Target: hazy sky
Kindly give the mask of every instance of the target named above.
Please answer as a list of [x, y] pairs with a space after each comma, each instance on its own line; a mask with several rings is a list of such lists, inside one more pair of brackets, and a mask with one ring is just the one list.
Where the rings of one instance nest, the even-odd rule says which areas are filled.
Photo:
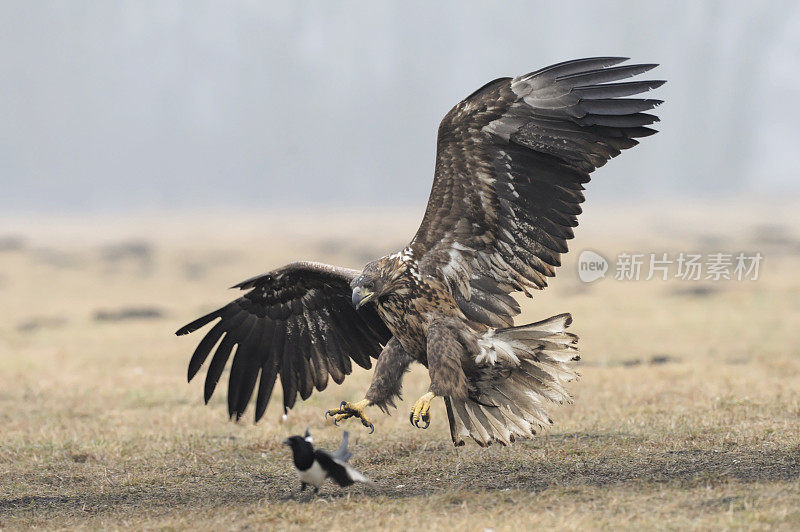
[[4, 212], [86, 212], [153, 209], [260, 208], [293, 205], [349, 206], [424, 203], [432, 180], [436, 130], [441, 117], [458, 101], [493, 77], [524, 73], [557, 61], [584, 56], [625, 55], [637, 61], [662, 63], [652, 76], [669, 80], [656, 96], [668, 101], [658, 109], [661, 133], [599, 170], [588, 195], [608, 199], [681, 194], [704, 197], [735, 194], [800, 194], [800, 104], [800, 2], [642, 2], [285, 2], [43, 2], [4, 0], [0, 20], [0, 209]]

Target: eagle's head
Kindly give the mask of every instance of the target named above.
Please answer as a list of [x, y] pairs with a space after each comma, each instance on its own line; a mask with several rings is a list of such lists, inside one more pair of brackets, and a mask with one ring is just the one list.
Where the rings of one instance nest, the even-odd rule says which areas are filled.
[[378, 300], [382, 297], [395, 291], [399, 288], [399, 282], [403, 272], [407, 271], [407, 264], [402, 255], [395, 254], [373, 261], [366, 265], [361, 273], [351, 282], [353, 306], [357, 309], [369, 301]]

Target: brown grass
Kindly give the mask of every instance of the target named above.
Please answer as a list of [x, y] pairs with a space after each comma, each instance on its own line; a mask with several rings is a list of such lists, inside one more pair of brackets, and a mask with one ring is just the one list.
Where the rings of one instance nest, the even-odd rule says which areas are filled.
[[[570, 254], [552, 287], [524, 304], [523, 322], [572, 311], [584, 354], [581, 381], [574, 386], [576, 404], [555, 410], [556, 426], [548, 433], [508, 448], [451, 447], [443, 405], [436, 403], [430, 430], [412, 429], [406, 418], [411, 403], [428, 385], [420, 367], [406, 378], [406, 401], [391, 418], [373, 412], [377, 431], [370, 437], [358, 423], [350, 425], [355, 464], [380, 484], [382, 490], [325, 488], [318, 498], [300, 494], [282, 438], [310, 426], [320, 447], [336, 447], [341, 431], [324, 423], [320, 413], [342, 401], [361, 398], [370, 378], [363, 370], [301, 404], [282, 423], [279, 391], [261, 424], [227, 422], [224, 384], [207, 407], [202, 405], [202, 382], [185, 383], [186, 364], [198, 337], [175, 338], [176, 327], [234, 296], [223, 287], [297, 257], [353, 265], [402, 244], [414, 230], [416, 213], [394, 213], [379, 227], [365, 223], [365, 217], [330, 214], [296, 217], [279, 226], [285, 217], [214, 218], [193, 226], [179, 219], [118, 222], [61, 221], [56, 225], [18, 226], [25, 244], [0, 251], [0, 300], [5, 318], [0, 325], [0, 528], [273, 528], [516, 529], [521, 527], [598, 528], [799, 528], [800, 522], [800, 250], [791, 215], [766, 228], [755, 214], [725, 218], [723, 206], [710, 224], [696, 208], [653, 223], [646, 211], [590, 210], [572, 250], [591, 248], [611, 257], [620, 251], [759, 250], [766, 255], [760, 281], [716, 283], [710, 291], [689, 290], [683, 281], [623, 283], [607, 279], [589, 286], [578, 283], [574, 270], [577, 253]], [[96, 312], [129, 308], [156, 310], [150, 318], [98, 322]]]

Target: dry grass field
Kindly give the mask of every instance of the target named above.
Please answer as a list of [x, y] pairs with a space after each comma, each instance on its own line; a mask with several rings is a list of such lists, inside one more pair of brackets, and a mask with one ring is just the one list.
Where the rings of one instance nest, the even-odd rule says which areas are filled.
[[[520, 323], [572, 311], [583, 351], [582, 380], [572, 385], [576, 404], [554, 409], [555, 427], [535, 439], [508, 447], [451, 446], [442, 401], [435, 403], [431, 427], [423, 432], [408, 425], [408, 408], [427, 387], [427, 375], [417, 367], [405, 380], [405, 401], [391, 418], [372, 411], [376, 429], [372, 436], [356, 422], [349, 424], [354, 463], [380, 485], [380, 489], [325, 487], [316, 498], [300, 493], [282, 438], [310, 427], [319, 447], [334, 448], [342, 431], [324, 422], [322, 412], [344, 400], [361, 399], [370, 379], [364, 370], [301, 403], [282, 421], [279, 386], [263, 422], [253, 424], [251, 414], [238, 424], [227, 421], [223, 384], [208, 406], [203, 406], [201, 380], [185, 383], [186, 364], [200, 336], [174, 337], [176, 328], [235, 296], [226, 286], [299, 257], [355, 266], [403, 244], [413, 234], [420, 213], [390, 212], [376, 225], [369, 216], [338, 213], [186, 216], [1, 221], [0, 239], [0, 528], [205, 529], [517, 529], [521, 528], [798, 529], [800, 525], [800, 217], [797, 205], [652, 205], [643, 210], [590, 205], [564, 265], [549, 289], [526, 301]], [[758, 281], [695, 282], [678, 280], [627, 282], [605, 279], [587, 286], [576, 275], [577, 252], [588, 247], [610, 258], [621, 252], [720, 252], [759, 251], [765, 256]]]

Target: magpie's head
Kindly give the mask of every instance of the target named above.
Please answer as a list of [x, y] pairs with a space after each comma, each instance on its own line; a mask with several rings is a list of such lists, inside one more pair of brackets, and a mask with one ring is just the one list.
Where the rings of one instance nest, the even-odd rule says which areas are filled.
[[303, 437], [298, 435], [294, 435], [286, 439], [281, 443], [288, 446], [294, 451], [307, 449], [309, 450], [313, 450], [313, 445]]
[[292, 451], [294, 461], [296, 465], [304, 464], [313, 457], [314, 450], [313, 445], [313, 441], [308, 430], [306, 430], [305, 436], [294, 435], [281, 442], [290, 447]]

